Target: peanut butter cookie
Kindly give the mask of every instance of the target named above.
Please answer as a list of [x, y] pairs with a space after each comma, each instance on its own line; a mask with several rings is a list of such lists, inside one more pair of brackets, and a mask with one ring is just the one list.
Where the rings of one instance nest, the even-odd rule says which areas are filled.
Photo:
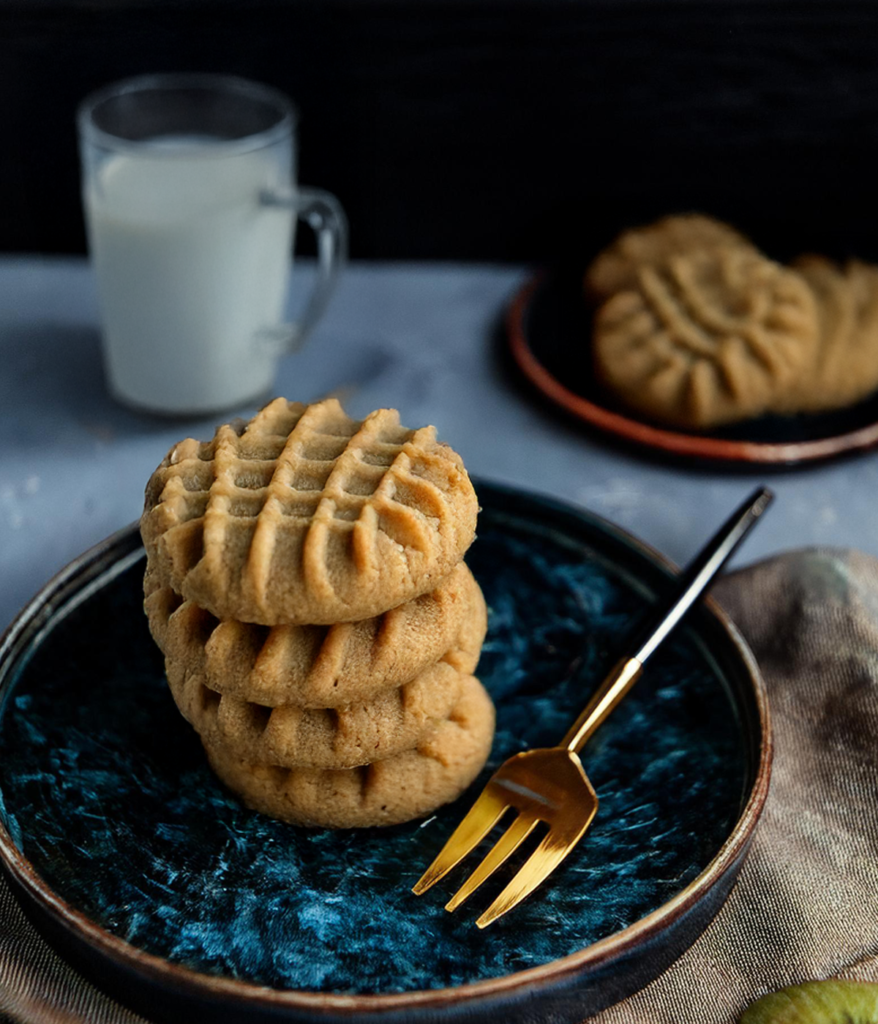
[[[290, 704], [272, 708], [214, 693], [195, 675], [169, 683], [179, 710], [211, 748], [223, 747], [246, 760], [285, 767], [352, 768], [414, 748], [439, 722], [447, 718], [459, 697], [464, 675], [444, 659], [426, 669], [412, 681], [387, 692], [367, 704], [352, 704], [330, 709], [304, 709]], [[470, 673], [477, 659], [468, 659]]]
[[593, 345], [596, 377], [630, 408], [657, 421], [679, 427], [701, 429], [760, 415], [776, 407], [814, 366], [818, 341], [818, 312], [813, 293], [801, 275], [742, 247], [697, 250], [639, 269], [635, 287], [616, 294], [601, 306], [595, 315]]
[[592, 301], [599, 304], [618, 292], [636, 288], [638, 273], [644, 267], [665, 262], [669, 257], [704, 248], [741, 248], [755, 251], [747, 238], [725, 223], [698, 213], [668, 215], [653, 223], [624, 231], [615, 241], [594, 259], [585, 276], [585, 291]]
[[[457, 641], [465, 622], [485, 624], [484, 597], [466, 565], [462, 561], [431, 591], [371, 619], [328, 625], [277, 625], [269, 627], [227, 619], [222, 621], [161, 585], [153, 571], [147, 570], [145, 607], [154, 638], [166, 657], [166, 670], [171, 684], [179, 687], [185, 677], [194, 676], [215, 692], [271, 707], [289, 704], [301, 707], [330, 708], [371, 699], [410, 680], [445, 654]], [[476, 650], [484, 638], [484, 630], [480, 636], [470, 637], [470, 647]]]
[[851, 260], [840, 266], [820, 255], [806, 255], [795, 261], [792, 266], [805, 278], [815, 295], [820, 326], [816, 362], [812, 372], [803, 376], [774, 406], [777, 412], [819, 412], [857, 403], [878, 388], [878, 267], [856, 260]]
[[474, 536], [478, 502], [460, 457], [437, 439], [433, 427], [411, 430], [400, 425], [396, 410], [377, 410], [360, 422], [347, 416], [335, 399], [307, 406], [276, 398], [247, 423], [221, 425], [210, 443], [187, 439], [174, 446], [148, 482], [141, 531], [148, 554], [161, 582], [218, 618], [262, 624], [328, 624], [370, 618], [432, 589], [459, 562]]
[[455, 799], [473, 782], [489, 756], [494, 728], [494, 708], [488, 695], [475, 676], [465, 677], [461, 696], [452, 713], [412, 750], [357, 768], [330, 770], [307, 768], [285, 768], [247, 761], [224, 745], [204, 744], [210, 763], [218, 777], [252, 809], [281, 820], [306, 826], [341, 828], [393, 825], [418, 818]]

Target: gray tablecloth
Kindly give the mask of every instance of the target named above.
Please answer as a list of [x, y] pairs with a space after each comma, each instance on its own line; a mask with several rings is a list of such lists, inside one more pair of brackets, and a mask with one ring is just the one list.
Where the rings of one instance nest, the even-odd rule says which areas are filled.
[[[594, 1018], [594, 1024], [732, 1024], [749, 1001], [766, 991], [807, 979], [839, 977], [878, 981], [878, 560], [854, 551], [807, 550], [780, 556], [728, 576], [713, 591], [750, 643], [766, 678], [774, 724], [775, 758], [771, 790], [753, 846], [735, 889], [715, 920], [687, 953], [646, 989]], [[12, 1022], [122, 1024], [142, 1020], [96, 991], [48, 948], [23, 917], [4, 883], [0, 880], [0, 1013]]]

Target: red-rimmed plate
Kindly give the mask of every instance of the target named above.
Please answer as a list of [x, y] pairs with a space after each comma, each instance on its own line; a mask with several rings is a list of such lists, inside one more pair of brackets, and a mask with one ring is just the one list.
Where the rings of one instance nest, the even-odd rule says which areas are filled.
[[550, 401], [601, 433], [662, 455], [698, 461], [759, 466], [792, 466], [809, 464], [878, 447], [878, 393], [855, 405], [828, 413], [785, 417], [767, 416], [704, 433], [678, 431], [635, 418], [619, 406], [598, 383], [592, 374], [591, 313], [582, 294], [582, 268], [562, 268], [538, 273], [523, 286], [512, 301], [507, 316], [507, 336], [512, 355], [525, 377]]

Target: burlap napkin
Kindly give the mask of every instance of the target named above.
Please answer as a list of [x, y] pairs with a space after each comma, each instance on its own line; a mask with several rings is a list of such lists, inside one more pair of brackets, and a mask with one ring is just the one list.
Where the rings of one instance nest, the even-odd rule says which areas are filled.
[[[836, 976], [878, 981], [878, 561], [858, 552], [814, 550], [783, 555], [725, 578], [713, 591], [750, 643], [766, 677], [774, 725], [775, 757], [772, 787], [758, 832], [736, 888], [714, 922], [682, 958], [645, 990], [591, 1019], [594, 1024], [732, 1024], [749, 1001], [766, 991], [803, 980]], [[0, 881], [0, 1015], [13, 1022], [123, 1024], [142, 1020], [100, 994], [78, 976], [40, 940], [18, 910], [4, 882]]]
[[805, 980], [841, 977], [878, 982], [878, 560], [858, 552], [813, 550], [781, 556], [723, 579], [712, 591], [746, 637], [761, 667], [767, 685], [775, 740], [775, 758], [770, 792], [754, 842], [734, 890], [715, 920], [684, 956], [645, 990], [591, 1019], [594, 1024], [732, 1024], [749, 1001], [767, 991]]

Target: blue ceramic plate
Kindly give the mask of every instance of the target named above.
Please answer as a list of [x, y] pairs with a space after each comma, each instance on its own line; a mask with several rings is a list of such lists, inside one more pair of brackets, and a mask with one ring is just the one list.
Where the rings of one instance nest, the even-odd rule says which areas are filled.
[[624, 408], [595, 380], [592, 367], [591, 336], [592, 311], [584, 299], [582, 283], [584, 268], [567, 266], [538, 274], [524, 285], [510, 306], [507, 318], [507, 342], [521, 372], [547, 399], [606, 437], [662, 456], [696, 462], [793, 468], [878, 447], [878, 392], [855, 405], [824, 413], [789, 416], [765, 416], [705, 432], [675, 430], [637, 417]]
[[[467, 808], [478, 788], [424, 822], [367, 831], [309, 831], [281, 824], [245, 809], [210, 773], [195, 735], [174, 708], [142, 610], [143, 551], [133, 527], [88, 553], [53, 581], [15, 621], [0, 650], [0, 856], [24, 906], [48, 937], [97, 982], [145, 1014], [174, 1021], [208, 1009], [214, 1020], [462, 1020], [532, 1020], [535, 1007], [555, 1020], [576, 1020], [632, 991], [657, 974], [699, 934], [728, 893], [764, 800], [768, 782], [769, 744], [764, 696], [755, 664], [734, 629], [708, 601], [697, 611], [587, 748], [582, 759], [601, 799], [597, 820], [583, 843], [536, 896], [483, 932], [472, 921], [504, 879], [452, 916], [441, 909], [463, 873], [418, 899], [409, 890]], [[498, 728], [487, 774], [512, 752], [557, 741], [622, 648], [641, 608], [668, 585], [673, 569], [618, 530], [582, 511], [481, 483], [479, 536], [467, 557], [490, 605], [489, 631], [478, 672], [497, 704]]]

